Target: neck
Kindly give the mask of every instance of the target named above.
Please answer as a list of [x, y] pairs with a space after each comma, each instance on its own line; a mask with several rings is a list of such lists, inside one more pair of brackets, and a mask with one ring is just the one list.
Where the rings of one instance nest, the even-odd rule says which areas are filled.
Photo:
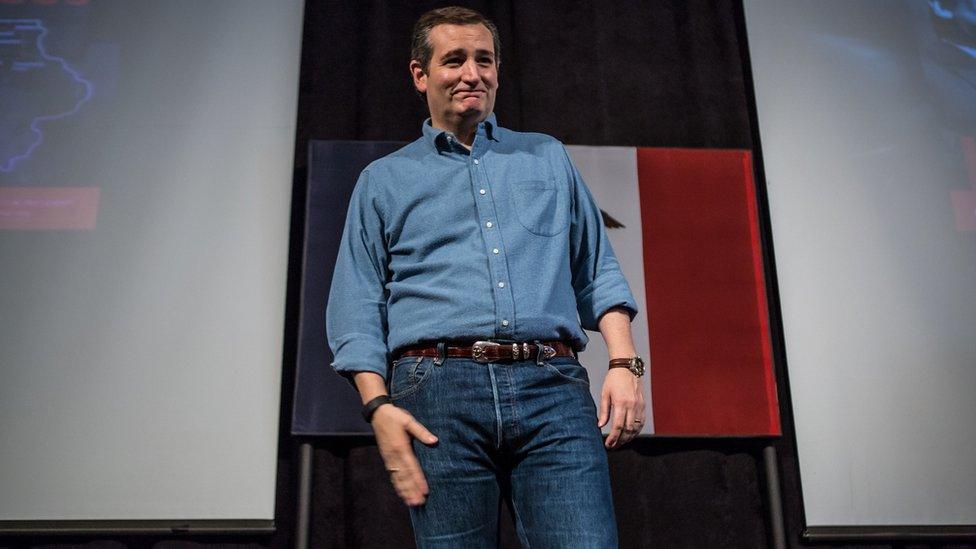
[[454, 120], [447, 120], [436, 117], [432, 114], [431, 117], [431, 125], [435, 128], [453, 133], [457, 140], [468, 149], [472, 147], [478, 124], [485, 118], [469, 117], [466, 118], [460, 117]]

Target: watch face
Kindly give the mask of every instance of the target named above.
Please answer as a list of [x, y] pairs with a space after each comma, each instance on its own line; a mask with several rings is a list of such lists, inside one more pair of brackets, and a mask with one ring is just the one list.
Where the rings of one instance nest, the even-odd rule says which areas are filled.
[[631, 370], [635, 375], [639, 377], [643, 375], [645, 370], [643, 360], [638, 356], [632, 359], [631, 364]]

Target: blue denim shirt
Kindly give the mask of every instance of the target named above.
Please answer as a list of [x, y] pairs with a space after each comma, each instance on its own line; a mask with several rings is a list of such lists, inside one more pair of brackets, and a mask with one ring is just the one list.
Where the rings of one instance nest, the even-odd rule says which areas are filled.
[[365, 167], [352, 194], [334, 272], [327, 310], [328, 341], [334, 356], [333, 368], [350, 379], [356, 371], [373, 371], [385, 377], [394, 350], [422, 341], [491, 339], [522, 341], [567, 340], [580, 351], [589, 340], [582, 329], [597, 330], [599, 317], [611, 307], [625, 307], [634, 317], [637, 305], [605, 233], [601, 213], [562, 144], [548, 135], [514, 132], [497, 126], [493, 114], [479, 125], [470, 152], [451, 134], [424, 123], [422, 138]]

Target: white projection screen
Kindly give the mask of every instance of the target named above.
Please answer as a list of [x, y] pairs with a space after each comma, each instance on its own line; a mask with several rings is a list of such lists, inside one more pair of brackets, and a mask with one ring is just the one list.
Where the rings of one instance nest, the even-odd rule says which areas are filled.
[[807, 527], [956, 527], [972, 529], [976, 521], [976, 259], [976, 3], [972, 0], [818, 0], [814, 1], [746, 0], [744, 5], [768, 195]]
[[274, 515], [277, 435], [295, 125], [303, 6], [301, 0], [27, 0], [0, 2], [0, 400], [0, 530], [19, 531], [39, 521], [56, 529], [60, 521], [161, 521], [184, 525], [203, 520], [270, 528]]

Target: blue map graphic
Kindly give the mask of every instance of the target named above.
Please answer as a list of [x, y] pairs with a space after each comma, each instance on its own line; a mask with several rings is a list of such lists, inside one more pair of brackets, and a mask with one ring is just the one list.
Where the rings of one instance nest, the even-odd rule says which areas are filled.
[[22, 19], [0, 18], [0, 172], [11, 173], [18, 164], [30, 157], [44, 142], [43, 126], [76, 114], [92, 97], [93, 85], [62, 58], [51, 54], [45, 48], [45, 39], [49, 32], [40, 19]]

